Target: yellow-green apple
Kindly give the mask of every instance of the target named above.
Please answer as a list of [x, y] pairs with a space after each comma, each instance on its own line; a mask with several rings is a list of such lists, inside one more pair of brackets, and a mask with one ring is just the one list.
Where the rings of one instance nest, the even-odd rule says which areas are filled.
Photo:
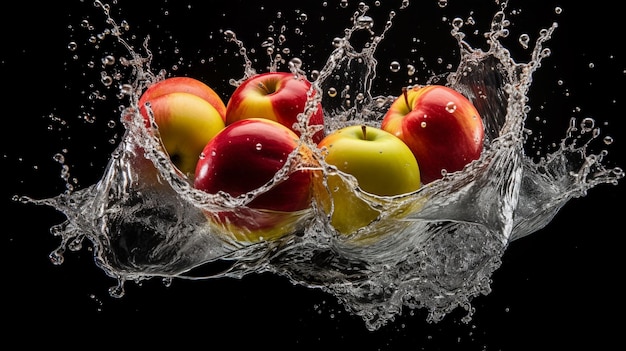
[[454, 89], [440, 85], [425, 85], [403, 90], [403, 94], [396, 98], [384, 116], [382, 121], [381, 128], [393, 134], [405, 142], [415, 155], [420, 167], [421, 180], [425, 184], [442, 177], [443, 170], [449, 173], [461, 170], [470, 162], [479, 158], [482, 152], [484, 137], [484, 128], [482, 119], [475, 107], [470, 100]]
[[[205, 211], [212, 222], [220, 226], [237, 240], [251, 242], [276, 239], [292, 232], [303, 214], [310, 211], [312, 203], [312, 173], [320, 169], [301, 168], [293, 167], [313, 161], [312, 150], [299, 142], [299, 138], [292, 130], [277, 122], [262, 118], [247, 118], [228, 125], [205, 145], [195, 170], [194, 187], [210, 194], [226, 193], [234, 198], [243, 197], [247, 204], [222, 211]], [[287, 170], [285, 177], [276, 177], [277, 172]], [[246, 197], [250, 194], [256, 194], [251, 200]]]
[[[338, 170], [355, 178], [358, 183], [358, 187], [363, 191], [378, 196], [392, 196], [414, 192], [420, 188], [420, 169], [414, 155], [404, 142], [392, 134], [376, 127], [357, 125], [340, 128], [328, 135], [317, 145], [322, 151], [326, 163], [334, 166]], [[356, 195], [353, 188], [344, 179], [341, 174], [330, 172], [327, 177], [327, 192], [316, 191], [324, 209], [329, 213], [332, 204], [331, 224], [339, 233], [349, 234], [372, 223], [379, 215], [380, 211], [373, 208], [365, 201]]]
[[[266, 72], [251, 77], [242, 82], [231, 95], [227, 105], [225, 120], [227, 125], [239, 120], [250, 118], [266, 118], [280, 123], [293, 130], [299, 137], [301, 134], [299, 129], [293, 127], [298, 123], [298, 115], [304, 113], [310, 97], [316, 93], [315, 89], [311, 89], [311, 83], [304, 77], [285, 72]], [[322, 106], [318, 103], [315, 110], [310, 116], [307, 126], [319, 129], [312, 136], [313, 143], [317, 143], [324, 137], [324, 120]]]
[[149, 115], [151, 111], [164, 147], [175, 166], [184, 174], [189, 177], [193, 176], [200, 153], [209, 140], [225, 127], [224, 119], [225, 105], [215, 91], [203, 83], [193, 78], [181, 77], [173, 77], [158, 82], [149, 87], [141, 96], [138, 101], [140, 112], [144, 117], [148, 128], [150, 128]]

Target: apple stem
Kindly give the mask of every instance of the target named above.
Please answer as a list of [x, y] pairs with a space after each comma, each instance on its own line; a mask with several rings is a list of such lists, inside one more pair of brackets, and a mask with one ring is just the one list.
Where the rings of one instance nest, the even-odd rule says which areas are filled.
[[361, 127], [363, 135], [363, 139], [366, 140], [367, 140], [366, 127], [366, 125], [362, 125]]
[[404, 97], [405, 103], [408, 109], [411, 110], [411, 107], [409, 106], [408, 97], [408, 91], [407, 87], [402, 87], [402, 92]]
[[266, 85], [262, 82], [260, 82], [258, 83], [259, 87], [260, 87], [265, 90], [266, 93], [269, 94], [270, 94], [270, 92]]

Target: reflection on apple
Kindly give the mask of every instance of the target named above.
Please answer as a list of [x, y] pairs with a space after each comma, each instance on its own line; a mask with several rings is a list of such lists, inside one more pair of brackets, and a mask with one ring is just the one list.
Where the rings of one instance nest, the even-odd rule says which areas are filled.
[[414, 86], [406, 90], [393, 102], [383, 119], [381, 128], [393, 134], [404, 141], [412, 151], [419, 163], [422, 182], [426, 184], [442, 177], [443, 170], [449, 173], [462, 170], [468, 163], [479, 158], [482, 152], [484, 137], [484, 128], [482, 119], [475, 107], [465, 96], [455, 90], [445, 86], [438, 85]]

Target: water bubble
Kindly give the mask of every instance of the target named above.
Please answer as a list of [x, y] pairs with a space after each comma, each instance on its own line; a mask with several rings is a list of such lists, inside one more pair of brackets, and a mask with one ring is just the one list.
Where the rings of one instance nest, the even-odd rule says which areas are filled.
[[595, 125], [595, 121], [593, 118], [589, 117], [587, 117], [582, 120], [580, 124], [581, 130], [583, 133], [592, 131]]
[[521, 34], [518, 40], [524, 49], [526, 49], [530, 46], [529, 45], [530, 38], [528, 34]]
[[450, 113], [454, 113], [456, 111], [457, 107], [457, 105], [453, 102], [451, 101], [447, 103], [445, 109]]
[[61, 164], [63, 164], [65, 161], [64, 155], [60, 153], [55, 153], [57, 154], [53, 155], [53, 160]]
[[72, 41], [73, 42], [69, 42], [67, 47], [70, 51], [74, 51], [78, 48], [78, 44], [76, 42]]
[[306, 22], [308, 19], [308, 15], [304, 13], [302, 13], [301, 15], [300, 13], [299, 20], [302, 22]]
[[113, 78], [105, 73], [103, 71], [102, 73], [101, 80], [102, 84], [106, 86], [110, 86], [113, 82]]
[[408, 64], [407, 67], [407, 74], [410, 76], [412, 76], [416, 73], [416, 69], [414, 65]]
[[448, 1], [446, 0], [438, 0], [438, 2], [437, 2], [439, 7], [442, 8], [446, 7], [448, 3]]
[[363, 15], [358, 17], [356, 22], [357, 28], [362, 29], [371, 29], [373, 26], [373, 18], [369, 16]]
[[230, 42], [231, 41], [235, 41], [237, 40], [235, 32], [231, 30], [227, 30], [222, 34], [224, 34], [224, 38], [225, 40]]
[[452, 25], [455, 29], [459, 30], [463, 26], [463, 22], [464, 22], [462, 18], [457, 17], [452, 20]]
[[106, 56], [102, 58], [102, 63], [106, 66], [110, 66], [115, 64], [116, 60], [114, 56], [110, 55], [106, 55]]
[[255, 148], [257, 151], [261, 151], [262, 149], [262, 145], [261, 143], [257, 143], [255, 146]]
[[390, 71], [395, 73], [399, 71], [401, 68], [401, 64], [397, 61], [392, 61], [390, 64], [390, 68], [389, 66]]

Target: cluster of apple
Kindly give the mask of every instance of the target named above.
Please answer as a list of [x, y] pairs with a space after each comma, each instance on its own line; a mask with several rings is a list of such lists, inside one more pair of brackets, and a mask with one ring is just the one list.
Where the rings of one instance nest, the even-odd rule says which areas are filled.
[[[455, 172], [480, 156], [483, 147], [484, 129], [482, 120], [472, 103], [459, 92], [441, 85], [418, 86], [404, 90], [391, 105], [380, 127], [355, 125], [327, 132], [325, 128], [323, 110], [320, 103], [303, 119], [305, 109], [315, 91], [304, 77], [284, 72], [269, 72], [250, 77], [237, 87], [226, 104], [212, 88], [197, 79], [186, 77], [172, 77], [154, 83], [144, 91], [138, 102], [147, 127], [152, 130], [149, 115], [153, 118], [164, 147], [172, 162], [193, 184], [195, 188], [210, 194], [228, 194], [231, 198], [244, 200], [246, 206], [236, 206], [223, 211], [205, 211], [209, 221], [239, 241], [251, 242], [276, 239], [295, 230], [303, 213], [310, 211], [314, 200], [329, 214], [330, 223], [340, 234], [352, 233], [376, 220], [378, 213], [356, 195], [344, 178], [345, 174], [354, 177], [362, 191], [379, 196], [392, 196], [414, 192], [424, 184], [442, 177], [442, 171]], [[303, 128], [314, 128], [309, 143], [301, 142]], [[281, 171], [285, 177], [275, 177]], [[322, 162], [330, 168], [321, 167]]]

